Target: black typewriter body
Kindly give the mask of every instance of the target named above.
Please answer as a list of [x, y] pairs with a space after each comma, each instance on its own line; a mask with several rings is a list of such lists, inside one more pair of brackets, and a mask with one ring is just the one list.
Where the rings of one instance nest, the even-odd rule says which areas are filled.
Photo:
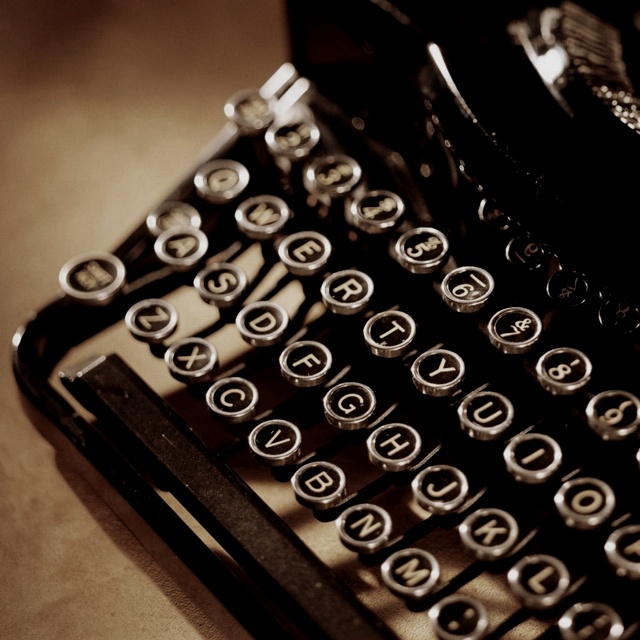
[[61, 267], [60, 294], [25, 323], [14, 337], [14, 370], [24, 392], [255, 637], [330, 638], [490, 638], [607, 639], [640, 637], [640, 508], [638, 504], [640, 397], [639, 366], [640, 294], [635, 225], [640, 114], [633, 90], [640, 37], [634, 7], [584, 3], [511, 3], [508, 8], [358, 0], [347, 9], [336, 2], [289, 3], [292, 58], [259, 88], [240, 89], [224, 107], [230, 123], [206, 148], [189, 175], [140, 218], [140, 226], [115, 249], [91, 248]]

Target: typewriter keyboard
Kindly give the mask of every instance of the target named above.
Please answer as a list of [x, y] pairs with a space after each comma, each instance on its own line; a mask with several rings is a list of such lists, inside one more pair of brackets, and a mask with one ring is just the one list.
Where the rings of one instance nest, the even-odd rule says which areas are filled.
[[[583, 640], [640, 637], [640, 533], [638, 429], [640, 411], [636, 345], [637, 310], [602, 295], [585, 276], [520, 227], [497, 203], [473, 186], [452, 185], [445, 200], [431, 201], [432, 183], [445, 180], [440, 166], [414, 165], [402, 153], [371, 139], [361, 120], [349, 118], [315, 92], [312, 84], [285, 64], [260, 90], [237, 93], [224, 108], [230, 121], [191, 174], [142, 220], [138, 229], [113, 253], [93, 252], [68, 261], [59, 275], [66, 317], [82, 330], [58, 367], [52, 384], [145, 480], [163, 510], [168, 504], [195, 541], [224, 549], [221, 570], [255, 584], [238, 616], [272, 616], [283, 637], [497, 638]], [[159, 516], [153, 526], [170, 540], [182, 527]], [[196, 542], [183, 544], [186, 561]]]

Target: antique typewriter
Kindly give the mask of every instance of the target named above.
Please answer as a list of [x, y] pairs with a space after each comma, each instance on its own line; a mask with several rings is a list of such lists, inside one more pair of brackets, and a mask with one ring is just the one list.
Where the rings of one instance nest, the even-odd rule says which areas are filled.
[[292, 63], [281, 67], [260, 87], [241, 90], [223, 106], [230, 122], [208, 146], [190, 174], [149, 211], [141, 212], [139, 227], [116, 248], [92, 247], [60, 269], [61, 293], [19, 328], [14, 341], [14, 370], [23, 390], [192, 571], [257, 638], [480, 638], [611, 639], [640, 637], [639, 372], [640, 290], [636, 225], [640, 110], [633, 88], [640, 38], [632, 9], [595, 3], [513, 3], [499, 11], [482, 5], [358, 0], [347, 8], [332, 0], [290, 4]]

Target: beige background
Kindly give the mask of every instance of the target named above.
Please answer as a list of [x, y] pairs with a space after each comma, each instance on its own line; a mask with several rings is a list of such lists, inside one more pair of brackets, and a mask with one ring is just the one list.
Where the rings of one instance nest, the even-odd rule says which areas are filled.
[[10, 342], [13, 332], [32, 310], [44, 305], [57, 289], [57, 272], [66, 259], [87, 250], [110, 250], [139, 222], [141, 213], [160, 199], [190, 167], [198, 152], [223, 123], [222, 104], [237, 89], [257, 86], [288, 57], [284, 10], [279, 0], [183, 0], [179, 3], [147, 0], [62, 0], [4, 0], [0, 14], [0, 184], [2, 255], [0, 322], [2, 385], [0, 393], [0, 638], [124, 639], [244, 637], [241, 631], [218, 604], [158, 566], [77, 471], [77, 462], [58, 452], [42, 434], [56, 431], [22, 402], [10, 368]]

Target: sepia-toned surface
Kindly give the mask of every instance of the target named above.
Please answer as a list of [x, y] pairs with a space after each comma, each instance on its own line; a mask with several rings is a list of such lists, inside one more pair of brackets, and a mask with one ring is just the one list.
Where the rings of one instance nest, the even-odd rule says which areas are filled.
[[0, 15], [0, 187], [2, 213], [0, 340], [4, 346], [0, 411], [0, 637], [13, 639], [238, 638], [247, 636], [222, 607], [175, 571], [165, 572], [90, 487], [91, 472], [74, 457], [56, 450], [45, 436], [55, 437], [56, 431], [22, 400], [10, 369], [10, 337], [31, 311], [43, 306], [57, 293], [57, 272], [68, 258], [88, 250], [110, 250], [138, 224], [142, 213], [165, 194], [190, 168], [197, 154], [223, 124], [223, 101], [236, 90], [260, 85], [288, 56], [284, 10], [280, 1], [186, 0], [180, 3], [113, 0], [51, 2], [7, 0]]

